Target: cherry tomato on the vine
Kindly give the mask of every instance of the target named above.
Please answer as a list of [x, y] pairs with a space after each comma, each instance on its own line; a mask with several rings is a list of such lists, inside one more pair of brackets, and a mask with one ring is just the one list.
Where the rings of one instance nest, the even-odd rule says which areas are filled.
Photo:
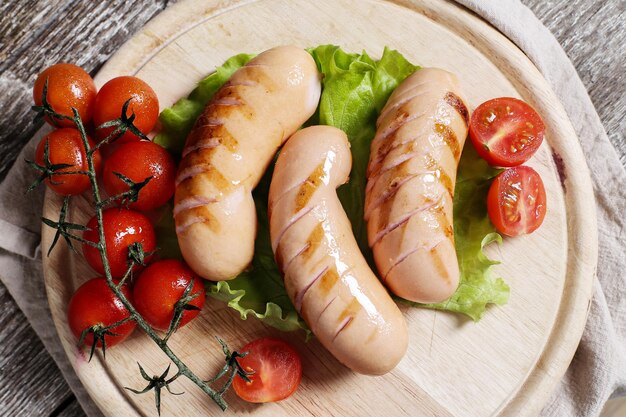
[[175, 188], [176, 164], [170, 153], [162, 147], [150, 141], [141, 141], [122, 144], [105, 160], [103, 172], [103, 181], [104, 187], [108, 194], [112, 196], [129, 190], [129, 186], [114, 173], [122, 174], [137, 184], [149, 177], [153, 178], [140, 190], [137, 201], [129, 204], [127, 207], [138, 210], [148, 210], [162, 206], [173, 196]]
[[[35, 155], [35, 160], [38, 165], [42, 166], [46, 166], [45, 157], [44, 159], [46, 143], [48, 147], [48, 160], [51, 165], [66, 164], [71, 165], [70, 167], [62, 168], [55, 171], [60, 173], [64, 172], [83, 171], [88, 171], [88, 165], [86, 153], [79, 131], [72, 128], [62, 128], [53, 131], [42, 138], [38, 145]], [[58, 175], [53, 175], [44, 181], [50, 188], [59, 194], [64, 195], [75, 195], [80, 194], [89, 188], [90, 182], [88, 175], [79, 173], [74, 174]], [[94, 167], [97, 172], [99, 172], [101, 161], [100, 153], [97, 150], [93, 155]], [[88, 137], [89, 146], [94, 146], [94, 142]]]
[[536, 111], [528, 104], [516, 98], [503, 97], [490, 100], [480, 105], [472, 114], [469, 127], [469, 133], [473, 144], [480, 156], [484, 158], [490, 165], [504, 167], [517, 166], [527, 161], [536, 151], [542, 143], [545, 129], [543, 121]]
[[239, 352], [249, 352], [246, 356], [238, 360], [244, 370], [248, 372], [255, 372], [249, 376], [250, 382], [246, 382], [242, 377], [236, 377], [233, 383], [233, 387], [238, 396], [246, 401], [257, 403], [280, 401], [290, 396], [299, 386], [302, 375], [302, 369], [300, 356], [290, 344], [280, 339], [266, 337], [254, 341], [241, 348]]
[[[186, 288], [193, 282], [189, 296], [198, 295], [186, 304], [201, 309], [205, 301], [205, 293], [203, 280], [198, 276], [185, 264], [177, 260], [161, 260], [153, 263], [143, 270], [135, 281], [133, 287], [134, 306], [146, 321], [153, 327], [166, 332], [173, 318], [175, 306], [182, 296]], [[184, 310], [179, 328], [185, 325], [199, 314], [199, 310]]]
[[506, 170], [498, 175], [493, 182], [488, 193], [487, 202], [488, 213], [491, 220], [498, 232], [510, 236], [515, 236], [530, 233], [537, 229], [543, 221], [546, 213], [546, 195], [543, 183], [538, 173], [530, 167], [524, 166], [518, 166]]
[[[33, 95], [34, 101], [37, 106], [41, 106], [44, 86], [47, 79], [48, 83], [46, 99], [54, 111], [65, 116], [73, 117], [72, 108], [76, 108], [83, 122], [88, 123], [91, 119], [97, 91], [93, 80], [89, 74], [81, 68], [75, 65], [66, 63], [59, 63], [49, 67], [39, 74], [35, 82], [33, 90]], [[70, 127], [74, 126], [73, 121], [62, 119], [57, 119], [51, 120], [46, 116], [46, 121], [53, 126]]]
[[[107, 327], [128, 317], [129, 313], [107, 284], [104, 278], [98, 277], [90, 280], [81, 285], [72, 296], [68, 308], [68, 323], [75, 337], [79, 340], [83, 331], [95, 325]], [[111, 332], [120, 336], [108, 335], [104, 336], [107, 347], [115, 345], [123, 341], [132, 333], [136, 326], [135, 322], [131, 320], [110, 329]], [[93, 345], [94, 337], [93, 332], [88, 332], [84, 340], [84, 344], [89, 346]], [[132, 302], [131, 291], [124, 285], [121, 290], [125, 297]], [[102, 347], [100, 340], [96, 345]]]
[[[131, 99], [126, 114], [129, 118], [134, 111], [135, 117], [133, 123], [142, 133], [147, 134], [154, 128], [158, 117], [159, 107], [157, 95], [149, 85], [137, 77], [129, 76], [121, 76], [112, 79], [103, 85], [96, 97], [94, 108], [93, 119], [96, 127], [106, 122], [120, 118], [123, 106], [127, 100]], [[139, 140], [141, 138], [128, 131], [116, 141], [120, 143]], [[95, 130], [98, 138], [102, 140], [115, 129], [112, 127]]]
[[[109, 262], [112, 278], [122, 278], [129, 267], [129, 246], [134, 243], [141, 243], [144, 253], [154, 252], [156, 245], [156, 239], [153, 226], [148, 218], [141, 213], [126, 209], [110, 208], [103, 211], [103, 224], [107, 258]], [[83, 253], [88, 264], [98, 273], [104, 275], [104, 270], [99, 250], [87, 244], [83, 244]], [[83, 238], [94, 243], [98, 241], [98, 225], [96, 215], [87, 224], [88, 229], [83, 233]], [[145, 263], [151, 258], [147, 257]], [[139, 269], [137, 265], [133, 270]]]

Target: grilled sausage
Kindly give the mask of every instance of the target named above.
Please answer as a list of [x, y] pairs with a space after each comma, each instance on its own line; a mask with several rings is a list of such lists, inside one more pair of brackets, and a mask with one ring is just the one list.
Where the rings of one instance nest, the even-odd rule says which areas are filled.
[[192, 269], [202, 277], [213, 280], [224, 280], [233, 278], [245, 268], [252, 260], [256, 230], [256, 213], [251, 191], [257, 184], [278, 148], [294, 132], [315, 112], [320, 96], [320, 78], [315, 62], [305, 50], [292, 46], [282, 46], [263, 52], [233, 74], [229, 81], [217, 92], [195, 124], [187, 139], [177, 175], [174, 214], [178, 239], [183, 256]]
[[297, 310], [323, 345], [341, 362], [356, 372], [376, 375], [383, 374], [394, 368], [406, 352], [408, 336], [406, 323], [399, 309], [369, 267], [361, 253], [352, 232], [351, 225], [336, 194], [336, 187], [347, 181], [351, 166], [349, 143], [344, 132], [331, 126], [314, 126], [299, 131], [288, 140], [278, 157], [270, 188], [268, 208], [272, 246], [277, 262], [283, 273], [287, 292]]
[[367, 173], [368, 179], [366, 190], [365, 218], [368, 222], [368, 239], [382, 280], [393, 293], [408, 300], [425, 303], [441, 302], [452, 295], [458, 286], [459, 270], [454, 244], [453, 225], [453, 198], [457, 167], [468, 129], [468, 110], [459, 92], [458, 81], [454, 75], [441, 69], [430, 68], [419, 70], [404, 81], [392, 94], [377, 120], [377, 132], [372, 144]]

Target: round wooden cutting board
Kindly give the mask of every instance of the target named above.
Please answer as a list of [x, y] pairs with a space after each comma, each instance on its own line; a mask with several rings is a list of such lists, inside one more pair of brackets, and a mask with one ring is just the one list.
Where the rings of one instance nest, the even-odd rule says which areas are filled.
[[[415, 308], [402, 307], [410, 327], [410, 346], [405, 358], [392, 373], [379, 377], [360, 376], [343, 367], [315, 340], [305, 343], [303, 333], [280, 333], [253, 319], [241, 321], [237, 313], [211, 298], [198, 320], [181, 330], [172, 338], [171, 347], [197, 374], [208, 379], [223, 365], [223, 354], [213, 335], [219, 335], [234, 349], [262, 335], [276, 335], [291, 340], [302, 355], [304, 371], [302, 385], [293, 397], [278, 403], [259, 405], [243, 403], [232, 392], [225, 397], [231, 406], [227, 412], [265, 416], [440, 416], [534, 415], [540, 410], [569, 364], [581, 336], [592, 291], [597, 253], [597, 239], [593, 194], [585, 162], [574, 131], [562, 107], [538, 71], [519, 49], [484, 21], [454, 3], [442, 0], [266, 0], [212, 1], [185, 0], [167, 9], [120, 49], [95, 78], [98, 85], [118, 75], [135, 74], [155, 88], [163, 109], [188, 94], [197, 82], [232, 55], [242, 52], [259, 52], [280, 44], [296, 44], [304, 48], [332, 42], [351, 52], [365, 51], [378, 58], [386, 45], [398, 50], [416, 65], [441, 67], [459, 75], [471, 108], [492, 97], [511, 96], [524, 98], [542, 114], [547, 128], [546, 140], [530, 164], [543, 176], [548, 195], [548, 213], [541, 229], [529, 236], [506, 239], [503, 245], [489, 247], [490, 256], [503, 261], [495, 270], [511, 287], [510, 301], [506, 306], [490, 308], [478, 324], [459, 316]], [[105, 362], [99, 354], [89, 363], [77, 347], [66, 320], [67, 304], [75, 288], [94, 275], [81, 257], [60, 244], [48, 259], [44, 257], [44, 271], [53, 318], [67, 355], [90, 395], [106, 416], [156, 415], [153, 394], [135, 395], [123, 387], [143, 388], [145, 384], [135, 362], [139, 361], [149, 374], [161, 374], [169, 360], [139, 330], [126, 343], [108, 350]], [[194, 385], [180, 378], [172, 387], [187, 394], [178, 397], [162, 393], [162, 416], [223, 415], [217, 406]], [[72, 222], [85, 223], [93, 212], [86, 199], [74, 199], [70, 215]], [[56, 219], [62, 199], [48, 192], [43, 216]], [[44, 226], [42, 248], [47, 249], [55, 231]]]

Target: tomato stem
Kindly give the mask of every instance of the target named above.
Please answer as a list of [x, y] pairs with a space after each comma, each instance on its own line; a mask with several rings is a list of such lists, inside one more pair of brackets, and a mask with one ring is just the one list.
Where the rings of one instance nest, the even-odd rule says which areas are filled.
[[[224, 411], [228, 406], [223, 397], [235, 374], [240, 374], [236, 358], [239, 354], [224, 351], [227, 363], [227, 370], [233, 368], [233, 375], [219, 391], [213, 389], [193, 372], [168, 346], [167, 341], [178, 326], [177, 320], [173, 319], [167, 335], [162, 339], [138, 312], [122, 292], [122, 285], [131, 274], [134, 266], [143, 263], [143, 258], [149, 254], [144, 253], [141, 245], [129, 247], [129, 267], [119, 284], [114, 283], [107, 254], [103, 222], [103, 207], [121, 198], [127, 201], [135, 201], [139, 192], [151, 178], [146, 179], [140, 183], [136, 183], [127, 178], [120, 178], [130, 186], [130, 190], [102, 201], [96, 175], [94, 154], [101, 146], [118, 138], [128, 130], [144, 139], [149, 139], [132, 124], [136, 114], [126, 115], [130, 99], [123, 105], [121, 117], [113, 122], [108, 122], [98, 127], [116, 126], [112, 133], [91, 148], [79, 111], [72, 107], [73, 117], [64, 116], [55, 112], [47, 102], [47, 80], [44, 86], [42, 105], [32, 107], [38, 113], [37, 117], [47, 116], [53, 119], [67, 119], [73, 122], [79, 132], [87, 157], [88, 170], [71, 172], [87, 175], [91, 184], [98, 228], [98, 242], [93, 242], [72, 234], [71, 230], [86, 231], [86, 226], [70, 223], [65, 221], [69, 206], [70, 196], [65, 197], [58, 222], [43, 218], [43, 222], [57, 231], [48, 252], [48, 256], [61, 235], [73, 250], [72, 240], [94, 247], [99, 251], [107, 284], [129, 313], [129, 317], [108, 327], [99, 326], [86, 329], [81, 336], [81, 343], [88, 332], [94, 333], [94, 342], [91, 348], [91, 356], [100, 340], [104, 354], [106, 348], [105, 336], [113, 334], [111, 329], [130, 320], [134, 321], [177, 367], [178, 371], [174, 377], [164, 380], [170, 368], [160, 377], [148, 379], [141, 367], [142, 376], [150, 382], [149, 386], [155, 387], [155, 396], [157, 408], [160, 414], [160, 388], [166, 387], [170, 393], [169, 384], [181, 375], [190, 380], [211, 398]], [[56, 170], [69, 168], [70, 166], [52, 165], [49, 160], [47, 142], [45, 152], [45, 166], [32, 165], [43, 174], [29, 189], [36, 187], [53, 174], [69, 175], [70, 172], [57, 173]], [[198, 295], [189, 295], [192, 288], [191, 283], [179, 301], [180, 317], [190, 301]], [[219, 339], [223, 349], [225, 344]]]
[[[77, 109], [73, 109], [75, 122], [80, 134], [87, 153], [87, 159], [89, 172], [94, 173], [90, 177], [96, 210], [96, 215], [98, 226], [98, 234], [100, 247], [98, 249], [100, 253], [106, 280], [108, 285], [129, 312], [131, 317], [142, 330], [153, 340], [178, 368], [180, 374], [185, 376], [211, 397], [214, 402], [223, 410], [226, 410], [227, 404], [220, 393], [216, 392], [190, 370], [187, 366], [168, 346], [166, 340], [160, 338], [156, 332], [136, 310], [113, 280], [110, 267], [106, 253], [106, 242], [104, 234], [102, 202], [95, 173], [95, 169], [93, 157], [84, 127]], [[99, 143], [106, 143], [112, 137], [113, 133]]]

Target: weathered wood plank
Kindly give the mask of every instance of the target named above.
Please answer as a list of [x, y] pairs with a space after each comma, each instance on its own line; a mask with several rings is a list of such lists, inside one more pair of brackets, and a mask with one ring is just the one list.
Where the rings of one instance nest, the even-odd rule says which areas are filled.
[[4, 286], [0, 283], [0, 388], [0, 416], [32, 416], [47, 415], [62, 403], [64, 399], [71, 395], [71, 391], [51, 358]]

